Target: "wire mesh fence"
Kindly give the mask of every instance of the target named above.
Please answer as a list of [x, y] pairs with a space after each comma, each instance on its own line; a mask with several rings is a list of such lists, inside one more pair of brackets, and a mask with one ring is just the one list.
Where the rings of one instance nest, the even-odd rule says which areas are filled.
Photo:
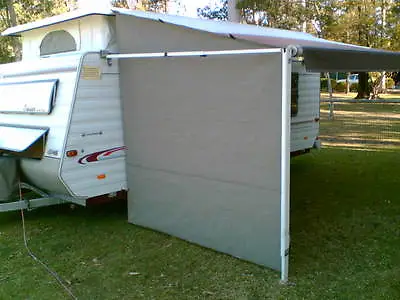
[[374, 101], [368, 100], [335, 100], [331, 101], [322, 99], [320, 113], [320, 137], [323, 147], [334, 147], [363, 150], [400, 150], [400, 100], [395, 100], [391, 101], [385, 100]]

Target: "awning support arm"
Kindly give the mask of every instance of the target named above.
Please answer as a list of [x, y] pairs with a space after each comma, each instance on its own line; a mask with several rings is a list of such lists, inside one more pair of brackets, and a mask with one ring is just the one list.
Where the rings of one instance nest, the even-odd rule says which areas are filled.
[[251, 49], [229, 50], [207, 51], [179, 51], [163, 52], [141, 53], [115, 54], [110, 54], [102, 53], [107, 60], [109, 65], [113, 64], [112, 63], [112, 59], [137, 59], [150, 58], [183, 57], [205, 57], [212, 56], [235, 55], [241, 55], [264, 54], [278, 53], [282, 50], [279, 48], [269, 48], [267, 49]]

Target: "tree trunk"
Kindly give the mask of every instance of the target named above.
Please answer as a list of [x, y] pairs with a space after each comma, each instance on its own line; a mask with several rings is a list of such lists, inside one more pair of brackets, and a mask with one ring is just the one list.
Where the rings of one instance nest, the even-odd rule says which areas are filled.
[[240, 21], [240, 14], [238, 9], [236, 8], [238, 0], [228, 0], [228, 20], [232, 22], [239, 23]]
[[[13, 3], [13, 0], [7, 0], [7, 8], [9, 19], [10, 24], [12, 27], [17, 26], [17, 20], [15, 11]], [[14, 52], [15, 56], [15, 60], [17, 61], [21, 60], [22, 56], [22, 45], [18, 37], [13, 37], [12, 40], [12, 45]]]
[[350, 73], [348, 73], [350, 72], [346, 73], [346, 93], [347, 95], [350, 91], [350, 86], [349, 79]]
[[356, 99], [368, 99], [370, 95], [370, 92], [368, 84], [368, 73], [366, 72], [360, 72], [359, 74], [358, 93], [356, 97]]
[[140, 0], [126, 0], [128, 7], [133, 10], [143, 7], [142, 1]]
[[167, 0], [163, 0], [162, 3], [163, 8], [163, 12], [166, 13], [168, 12], [168, 1]]
[[384, 72], [383, 70], [382, 75], [381, 84], [380, 93], [387, 93], [386, 78], [387, 78], [385, 70]]
[[330, 100], [332, 97], [333, 91], [332, 84], [330, 76], [330, 73], [328, 72], [326, 72], [325, 75], [327, 79], [327, 86]]
[[[303, 21], [302, 26], [302, 32], [307, 32], [307, 21]], [[306, 0], [302, 0], [302, 2], [301, 3], [304, 8], [305, 11], [307, 8]]]

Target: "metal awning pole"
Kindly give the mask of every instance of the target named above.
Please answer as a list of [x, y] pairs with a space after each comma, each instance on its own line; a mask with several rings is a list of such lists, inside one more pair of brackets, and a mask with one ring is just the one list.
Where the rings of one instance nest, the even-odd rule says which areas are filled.
[[116, 54], [109, 54], [105, 57], [110, 60], [115, 59], [125, 59], [148, 58], [176, 57], [205, 57], [210, 56], [233, 55], [240, 55], [263, 54], [279, 53], [281, 52], [280, 48], [274, 48], [270, 49], [249, 49], [231, 50], [209, 51], [189, 51], [167, 52], [143, 53]]

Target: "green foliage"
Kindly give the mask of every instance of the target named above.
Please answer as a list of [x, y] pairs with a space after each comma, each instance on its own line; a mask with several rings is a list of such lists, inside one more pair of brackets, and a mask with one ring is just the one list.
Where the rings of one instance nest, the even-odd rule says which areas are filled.
[[[384, 89], [383, 88], [382, 84], [383, 78], [383, 73], [377, 72], [370, 72], [370, 79], [369, 86], [370, 84], [370, 89], [372, 92], [372, 98], [377, 98], [379, 93], [382, 93]], [[393, 78], [390, 77], [390, 74], [386, 74], [385, 83], [386, 88], [392, 88], [395, 86], [395, 82]]]
[[[328, 82], [327, 78], [323, 77], [321, 77], [320, 82], [320, 87], [321, 91], [327, 92], [328, 90]], [[331, 85], [333, 90], [335, 89], [336, 85], [337, 85], [336, 80], [332, 79], [331, 80]]]
[[307, 20], [308, 10], [302, 5], [301, 1], [281, 0], [244, 0], [238, 2], [238, 8], [241, 9], [243, 16], [247, 23], [262, 25], [278, 28], [289, 29], [299, 29], [299, 27], [303, 22]]
[[395, 83], [395, 82], [393, 78], [389, 77], [387, 77], [386, 80], [386, 88], [392, 89], [393, 87], [394, 89]]
[[12, 46], [12, 38], [8, 37], [0, 37], [0, 63], [6, 63], [14, 61], [14, 52]]
[[198, 8], [197, 11], [197, 15], [200, 17], [208, 19], [212, 19], [224, 21], [228, 20], [228, 2], [229, 1], [225, 0], [222, 4], [222, 6], [215, 8], [214, 9], [209, 6], [207, 6], [203, 8]]
[[336, 92], [346, 92], [346, 90], [347, 86], [345, 82], [338, 82], [333, 89]]
[[166, 13], [168, 10], [168, 0], [145, 0], [147, 1], [141, 1], [146, 3], [144, 4], [147, 10], [148, 10], [156, 12], [162, 12]]
[[141, 0], [136, 2], [138, 3], [132, 3], [129, 5], [127, 0], [110, 0], [113, 6], [118, 7], [129, 8], [133, 9], [135, 8], [131, 6], [134, 4], [136, 5], [135, 9], [150, 11], [161, 13], [166, 13], [168, 10], [168, 4], [169, 0]]
[[350, 92], [357, 92], [358, 90], [358, 83], [354, 83], [350, 85], [350, 90], [349, 88]]
[[62, 13], [66, 11], [66, 6], [65, 1], [61, 0], [44, 0], [40, 1], [34, 0], [21, 0], [19, 1], [14, 1], [14, 5], [17, 15], [17, 23], [22, 24], [34, 21], [40, 19], [48, 17]]
[[111, 2], [114, 7], [129, 8], [129, 7], [126, 0], [112, 0], [112, 2]]

